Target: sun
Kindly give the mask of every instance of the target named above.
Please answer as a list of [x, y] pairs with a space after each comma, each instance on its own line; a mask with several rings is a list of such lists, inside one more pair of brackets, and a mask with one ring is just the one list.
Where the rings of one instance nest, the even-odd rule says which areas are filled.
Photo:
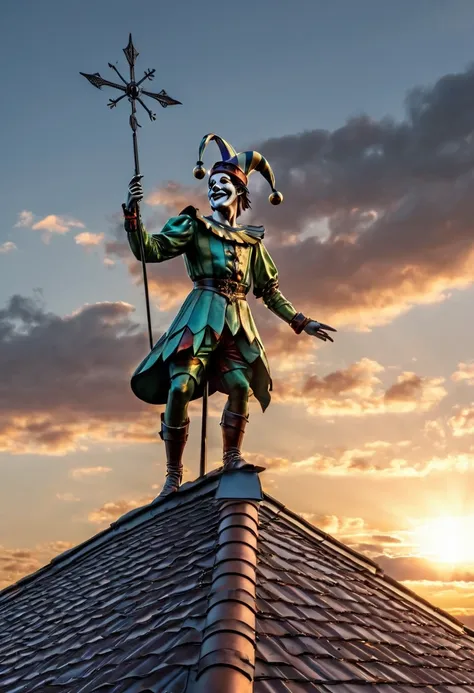
[[420, 555], [438, 563], [451, 564], [474, 563], [474, 516], [442, 516], [426, 521], [413, 531], [413, 537]]

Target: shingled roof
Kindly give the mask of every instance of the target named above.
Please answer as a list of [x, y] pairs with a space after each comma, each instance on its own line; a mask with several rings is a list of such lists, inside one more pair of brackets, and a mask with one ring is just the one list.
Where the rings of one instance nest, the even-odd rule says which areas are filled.
[[55, 558], [49, 565], [0, 592], [0, 692], [5, 693], [251, 693], [472, 693], [474, 689], [474, 633], [451, 616], [427, 603], [388, 577], [371, 560], [351, 550], [262, 493], [257, 473], [214, 473], [186, 485], [177, 493], [126, 514], [100, 534]]

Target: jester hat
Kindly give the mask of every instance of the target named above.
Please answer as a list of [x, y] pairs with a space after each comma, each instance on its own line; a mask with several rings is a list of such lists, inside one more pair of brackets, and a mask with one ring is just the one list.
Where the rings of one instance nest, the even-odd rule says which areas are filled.
[[279, 205], [283, 200], [283, 195], [276, 190], [274, 173], [269, 163], [259, 152], [253, 151], [249, 151], [237, 153], [231, 145], [218, 135], [211, 133], [202, 138], [199, 148], [199, 159], [196, 166], [193, 171], [194, 176], [198, 179], [202, 179], [206, 174], [202, 159], [204, 151], [207, 145], [214, 139], [219, 148], [222, 160], [214, 164], [209, 173], [210, 176], [216, 173], [226, 173], [231, 175], [238, 179], [245, 186], [247, 186], [248, 178], [253, 171], [258, 171], [267, 181], [271, 187], [272, 192], [268, 200], [274, 205]]

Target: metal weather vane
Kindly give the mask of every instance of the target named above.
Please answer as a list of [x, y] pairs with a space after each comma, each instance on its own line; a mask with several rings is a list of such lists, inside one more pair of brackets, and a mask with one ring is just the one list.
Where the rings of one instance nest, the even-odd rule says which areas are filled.
[[[115, 108], [122, 99], [127, 98], [131, 105], [131, 112], [129, 123], [133, 133], [133, 145], [136, 177], [140, 175], [137, 135], [137, 128], [141, 127], [137, 120], [136, 113], [136, 101], [140, 104], [147, 113], [151, 121], [156, 120], [156, 114], [151, 111], [143, 101], [142, 96], [153, 98], [164, 108], [173, 105], [182, 104], [168, 95], [165, 90], [156, 93], [144, 90], [141, 86], [146, 80], [152, 80], [156, 71], [155, 69], [145, 71], [144, 76], [137, 82], [135, 76], [135, 61], [139, 54], [132, 42], [132, 36], [130, 33], [127, 47], [123, 49], [130, 69], [130, 77], [128, 83], [114, 64], [108, 63], [109, 67], [117, 74], [123, 84], [116, 83], [103, 78], [98, 72], [91, 74], [80, 72], [92, 85], [100, 89], [104, 86], [112, 87], [124, 93], [117, 98], [109, 100], [108, 105], [110, 109]], [[150, 347], [153, 348], [148, 286], [145, 259], [144, 244], [141, 232], [139, 236], [144, 283]]]

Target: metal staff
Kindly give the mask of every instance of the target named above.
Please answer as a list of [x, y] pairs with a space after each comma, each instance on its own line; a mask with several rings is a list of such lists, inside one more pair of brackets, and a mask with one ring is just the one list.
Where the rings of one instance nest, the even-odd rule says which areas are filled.
[[[102, 78], [99, 73], [89, 74], [80, 72], [92, 85], [100, 89], [105, 85], [119, 90], [124, 93], [116, 99], [110, 99], [108, 105], [111, 109], [115, 107], [119, 101], [127, 97], [131, 105], [131, 113], [129, 122], [132, 132], [135, 169], [135, 175], [140, 175], [137, 135], [137, 128], [141, 127], [136, 119], [136, 100], [145, 109], [152, 121], [156, 120], [156, 116], [146, 105], [141, 98], [141, 95], [148, 96], [156, 100], [164, 108], [170, 105], [180, 105], [180, 102], [172, 98], [163, 90], [158, 94], [144, 90], [139, 86], [147, 79], [152, 80], [156, 69], [146, 70], [141, 80], [135, 82], [135, 61], [139, 54], [132, 42], [132, 36], [130, 32], [128, 46], [123, 50], [130, 68], [130, 79], [128, 83], [112, 63], [107, 64], [118, 75], [124, 86]], [[206, 468], [207, 428], [208, 383], [206, 382], [203, 395], [202, 427], [201, 434], [200, 465], [200, 476], [204, 475]], [[139, 232], [139, 238], [145, 293], [150, 349], [153, 350], [153, 344], [146, 265], [143, 238]], [[137, 216], [139, 212], [139, 207], [137, 203]]]
[[[152, 121], [156, 120], [156, 116], [146, 105], [140, 96], [144, 95], [153, 98], [163, 107], [182, 103], [172, 98], [163, 90], [159, 93], [155, 93], [144, 90], [140, 86], [146, 79], [153, 80], [155, 69], [145, 71], [144, 76], [136, 83], [135, 78], [135, 61], [139, 54], [132, 42], [132, 36], [130, 32], [128, 45], [123, 50], [130, 68], [130, 78], [127, 82], [116, 67], [108, 62], [108, 66], [118, 75], [124, 86], [102, 78], [99, 73], [89, 74], [80, 72], [92, 85], [100, 89], [105, 85], [122, 91], [123, 95], [115, 99], [110, 99], [107, 105], [112, 109], [116, 106], [118, 102], [127, 97], [131, 105], [131, 112], [129, 123], [132, 130], [135, 170], [135, 175], [140, 175], [137, 135], [137, 128], [141, 127], [136, 118], [136, 100], [145, 110]], [[142, 264], [148, 326], [150, 349], [153, 349], [153, 343], [148, 286], [143, 237], [140, 231], [139, 235], [140, 251]], [[136, 208], [137, 216], [139, 213], [138, 202]]]
[[207, 452], [207, 425], [208, 403], [208, 398], [209, 386], [208, 381], [206, 378], [204, 385], [202, 409], [201, 443], [200, 454], [200, 476], [204, 476], [206, 472]]

